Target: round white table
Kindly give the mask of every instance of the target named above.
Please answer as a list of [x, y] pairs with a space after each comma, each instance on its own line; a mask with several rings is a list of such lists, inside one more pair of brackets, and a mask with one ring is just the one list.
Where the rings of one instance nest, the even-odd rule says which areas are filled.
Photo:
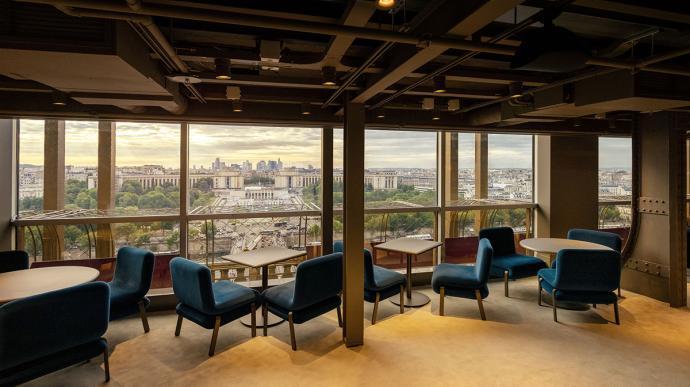
[[4, 273], [0, 273], [0, 304], [6, 303], [14, 300], [61, 289], [93, 281], [98, 277], [99, 271], [93, 268], [81, 266], [57, 266], [53, 267], [48, 267], [13, 271]]
[[[562, 249], [593, 250], [614, 250], [606, 246], [590, 242], [561, 238], [529, 238], [520, 241], [520, 245], [527, 250], [540, 254], [545, 254], [549, 256], [549, 266], [552, 266], [553, 257]], [[580, 303], [559, 301], [557, 307], [572, 310], [585, 310], [589, 309], [589, 305]], [[543, 301], [548, 304], [552, 305], [549, 293], [543, 292]]]

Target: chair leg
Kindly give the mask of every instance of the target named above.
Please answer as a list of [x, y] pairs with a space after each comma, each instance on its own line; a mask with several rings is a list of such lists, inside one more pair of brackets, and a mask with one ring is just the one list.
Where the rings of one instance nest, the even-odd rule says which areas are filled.
[[552, 291], [552, 298], [553, 310], [553, 314], [554, 322], [557, 322], [557, 302], [555, 294], [556, 293], [556, 289], [554, 288]]
[[295, 334], [294, 328], [293, 317], [293, 313], [289, 311], [288, 317], [289, 327], [290, 331], [291, 345], [293, 351], [297, 350]]
[[336, 308], [337, 312], [338, 322], [339, 327], [342, 327], [343, 325], [342, 316], [341, 307], [340, 305]]
[[509, 283], [508, 285], [509, 279], [509, 273], [508, 271], [504, 271], [504, 291], [505, 297], [509, 297]]
[[256, 304], [252, 302], [251, 307], [251, 337], [256, 337]]
[[178, 315], [178, 317], [175, 332], [175, 336], [179, 336], [180, 334], [183, 318], [181, 315]]
[[619, 299], [621, 296], [622, 298], [621, 292], [621, 288], [619, 287], [617, 291]]
[[485, 312], [484, 310], [482, 298], [480, 290], [475, 290], [475, 294], [478, 304], [481, 317], [482, 320], [486, 320]]
[[620, 325], [619, 312], [618, 304], [617, 300], [614, 304], [614, 309], [615, 321], [617, 325]]
[[212, 336], [212, 339], [209, 351], [209, 357], [213, 356], [215, 351], [216, 344], [221, 320], [220, 316], [215, 317], [215, 323]]
[[597, 308], [597, 304], [592, 304], [593, 308], [596, 309]]
[[538, 305], [541, 306], [542, 306], [542, 285], [541, 283], [542, 279], [540, 278], [538, 278]]
[[143, 301], [139, 301], [138, 305], [139, 311], [140, 316], [142, 321], [144, 332], [147, 333], [150, 331], [149, 326], [146, 314], [146, 309]]
[[108, 349], [107, 344], [106, 347], [103, 352], [104, 360], [104, 368], [105, 378], [105, 382], [109, 382], [110, 380], [109, 360]]
[[268, 310], [267, 305], [263, 305], [262, 308], [263, 328], [263, 336], [267, 336], [267, 331], [268, 325], [267, 327], [268, 315]]
[[404, 285], [400, 285], [400, 294], [399, 292], [400, 301], [399, 305], [400, 309], [400, 314], [404, 314], [404, 294], [405, 290]]
[[444, 316], [444, 305], [445, 291], [445, 287], [440, 287], [440, 295], [439, 310], [439, 314], [440, 316]]
[[378, 307], [380, 299], [380, 294], [378, 291], [375, 296], [375, 300], [373, 309], [371, 321], [371, 322], [373, 326], [376, 322], [377, 318]]

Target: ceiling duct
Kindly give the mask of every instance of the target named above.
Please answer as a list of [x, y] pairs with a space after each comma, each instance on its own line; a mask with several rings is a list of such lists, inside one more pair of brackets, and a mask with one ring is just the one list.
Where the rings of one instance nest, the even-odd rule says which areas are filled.
[[511, 69], [514, 69], [560, 73], [571, 72], [585, 67], [590, 56], [590, 51], [586, 42], [570, 31], [564, 28], [555, 26], [550, 22], [546, 22], [544, 27], [527, 33], [521, 44], [516, 51], [510, 64]]

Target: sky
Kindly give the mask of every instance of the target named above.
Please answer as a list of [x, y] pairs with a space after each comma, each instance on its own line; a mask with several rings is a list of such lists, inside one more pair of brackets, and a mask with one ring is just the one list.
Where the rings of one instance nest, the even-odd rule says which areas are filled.
[[[258, 160], [281, 160], [285, 166], [305, 167], [310, 164], [316, 167], [320, 167], [320, 128], [275, 127], [191, 124], [190, 129], [190, 166], [209, 166], [217, 157], [229, 164], [249, 160], [255, 167]], [[178, 124], [142, 123], [118, 122], [116, 134], [116, 162], [118, 166], [132, 166], [148, 164], [158, 164], [174, 168], [179, 167], [180, 141], [180, 128]], [[367, 130], [366, 135], [365, 168], [435, 168], [436, 136], [430, 132]], [[489, 168], [530, 168], [532, 163], [532, 137], [527, 135], [489, 134]], [[65, 161], [67, 165], [95, 166], [97, 158], [98, 126], [96, 122], [82, 121], [67, 121], [65, 132]], [[20, 163], [43, 164], [43, 120], [20, 120]], [[600, 138], [600, 168], [630, 168], [630, 139], [614, 138]], [[474, 134], [461, 132], [459, 140], [459, 168], [470, 168], [474, 167]], [[341, 129], [335, 129], [334, 134], [334, 168], [342, 167], [343, 146]]]

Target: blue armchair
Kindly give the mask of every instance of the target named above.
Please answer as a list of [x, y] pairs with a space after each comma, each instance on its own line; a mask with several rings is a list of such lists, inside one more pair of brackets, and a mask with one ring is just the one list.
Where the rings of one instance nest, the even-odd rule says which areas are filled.
[[614, 291], [619, 287], [621, 275], [620, 271], [621, 259], [620, 253], [609, 250], [584, 250], [564, 249], [558, 252], [556, 259], [557, 265], [556, 269], [543, 269], [538, 272], [539, 293], [538, 304], [541, 305], [541, 293], [542, 289], [552, 295], [554, 321], [557, 321], [557, 301], [565, 301], [598, 304], [614, 304], [615, 323], [620, 325], [618, 309], [618, 299]]
[[[620, 236], [614, 233], [595, 230], [581, 229], [570, 229], [567, 234], [567, 239], [577, 240], [595, 243], [608, 247], [620, 253], [622, 250], [622, 240]], [[621, 295], [620, 286], [617, 291], [619, 298]], [[558, 265], [554, 262], [553, 269]]]
[[142, 321], [144, 331], [149, 333], [149, 326], [146, 314], [146, 309], [151, 302], [146, 295], [150, 288], [155, 260], [154, 254], [146, 250], [130, 247], [123, 247], [118, 250], [113, 281], [108, 283], [110, 290], [110, 321], [116, 320], [134, 314], [138, 312]]
[[488, 228], [480, 230], [479, 235], [480, 239], [488, 239], [494, 251], [491, 269], [491, 277], [504, 278], [504, 293], [505, 297], [509, 297], [509, 279], [515, 280], [517, 279], [535, 276], [539, 270], [547, 267], [546, 263], [539, 258], [517, 254], [515, 248], [514, 233], [511, 227], [497, 227], [495, 228]]
[[177, 257], [171, 260], [170, 265], [174, 293], [180, 302], [176, 308], [178, 318], [175, 332], [175, 336], [180, 336], [183, 317], [207, 329], [213, 329], [212, 339], [208, 355], [213, 357], [220, 326], [224, 325], [250, 313], [252, 322], [251, 333], [252, 337], [256, 337], [256, 307], [260, 302], [260, 294], [254, 290], [226, 280], [213, 283], [210, 268], [181, 257]]
[[[343, 253], [334, 253], [302, 262], [297, 267], [294, 281], [270, 288], [263, 292], [263, 300], [266, 305], [263, 317], [265, 322], [267, 318], [267, 310], [289, 321], [292, 350], [297, 350], [294, 325], [303, 323], [337, 308], [339, 326], [342, 326], [342, 319], [340, 307], [341, 301], [343, 269]], [[264, 323], [264, 336], [268, 334], [266, 324]]]
[[29, 269], [29, 257], [27, 253], [23, 251], [19, 250], [13, 250], [11, 251], [4, 251], [0, 252], [0, 273], [3, 273], [12, 271]]
[[107, 342], [102, 336], [107, 330], [109, 318], [109, 288], [104, 282], [93, 282], [17, 300], [0, 306], [0, 385], [16, 385], [90, 359], [102, 354], [104, 358], [105, 380], [109, 382], [108, 349]]
[[487, 286], [493, 255], [493, 249], [490, 243], [487, 239], [481, 239], [479, 243], [475, 264], [474, 266], [444, 263], [437, 266], [433, 273], [431, 282], [434, 292], [440, 294], [439, 315], [444, 316], [444, 301], [445, 295], [477, 300], [482, 321], [486, 319], [482, 300], [490, 294]]
[[[368, 302], [374, 303], [371, 321], [372, 325], [376, 324], [378, 307], [381, 300], [384, 300], [398, 294], [400, 295], [400, 313], [404, 314], [404, 290], [406, 279], [404, 275], [392, 270], [387, 269], [373, 264], [373, 259], [370, 251], [364, 248], [364, 299]], [[335, 241], [333, 252], [343, 252], [343, 241]]]

